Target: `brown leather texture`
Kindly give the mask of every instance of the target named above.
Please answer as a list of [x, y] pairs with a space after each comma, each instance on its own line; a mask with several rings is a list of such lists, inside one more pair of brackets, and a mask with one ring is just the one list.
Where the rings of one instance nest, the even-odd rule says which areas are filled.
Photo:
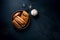
[[14, 13], [13, 12], [12, 18], [12, 22], [15, 27], [21, 30], [21, 29], [25, 29], [29, 23], [29, 18], [30, 20], [29, 14], [25, 11], [18, 11]]

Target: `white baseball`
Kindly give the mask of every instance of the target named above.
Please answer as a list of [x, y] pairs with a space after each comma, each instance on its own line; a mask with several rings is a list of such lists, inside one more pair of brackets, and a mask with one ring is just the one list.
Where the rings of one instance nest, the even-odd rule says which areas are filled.
[[39, 12], [35, 9], [33, 9], [32, 11], [31, 9], [31, 14], [32, 16], [36, 16], [38, 13]]

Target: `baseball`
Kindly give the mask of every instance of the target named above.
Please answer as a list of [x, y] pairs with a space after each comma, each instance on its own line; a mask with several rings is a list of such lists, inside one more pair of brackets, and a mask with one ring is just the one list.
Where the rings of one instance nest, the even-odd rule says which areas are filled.
[[32, 11], [31, 9], [31, 14], [32, 16], [36, 16], [38, 13], [39, 12], [35, 9], [33, 9]]

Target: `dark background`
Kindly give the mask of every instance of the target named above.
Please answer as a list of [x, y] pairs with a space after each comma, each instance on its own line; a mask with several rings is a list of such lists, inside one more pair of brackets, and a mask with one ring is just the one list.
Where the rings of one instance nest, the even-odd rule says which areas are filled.
[[[60, 4], [55, 1], [57, 0], [0, 0], [0, 40], [60, 40], [60, 19], [59, 8], [57, 4]], [[15, 30], [13, 26], [12, 25], [11, 20], [11, 16], [13, 13], [14, 12], [18, 10], [27, 10], [29, 12], [30, 16], [30, 22], [29, 29], [23, 32]], [[31, 9], [29, 9], [29, 6], [31, 3], [32, 7], [33, 8], [34, 8], [38, 10], [39, 14], [35, 17], [33, 17], [30, 13]], [[25, 3], [26, 5], [24, 8], [22, 4]]]

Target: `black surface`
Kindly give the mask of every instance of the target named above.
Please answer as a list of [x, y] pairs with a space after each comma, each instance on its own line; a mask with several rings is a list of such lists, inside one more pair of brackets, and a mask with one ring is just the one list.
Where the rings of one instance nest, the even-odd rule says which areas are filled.
[[[56, 5], [56, 0], [0, 0], [0, 34], [1, 38], [0, 36], [1, 40], [60, 40], [60, 21], [59, 16], [60, 16], [58, 12], [57, 11], [58, 9], [56, 7], [57, 3]], [[30, 22], [31, 22], [29, 27], [31, 27], [29, 29], [24, 32], [22, 32], [15, 30], [13, 26], [12, 25], [11, 20], [11, 16], [13, 12], [17, 11], [18, 10], [27, 10], [28, 11], [30, 15], [30, 20], [31, 18]], [[34, 17], [30, 14], [31, 8], [30, 10], [28, 6], [31, 4], [32, 6], [32, 8], [34, 8], [38, 10], [39, 14], [35, 17]], [[21, 6], [23, 5], [21, 4], [26, 3], [26, 7]]]

